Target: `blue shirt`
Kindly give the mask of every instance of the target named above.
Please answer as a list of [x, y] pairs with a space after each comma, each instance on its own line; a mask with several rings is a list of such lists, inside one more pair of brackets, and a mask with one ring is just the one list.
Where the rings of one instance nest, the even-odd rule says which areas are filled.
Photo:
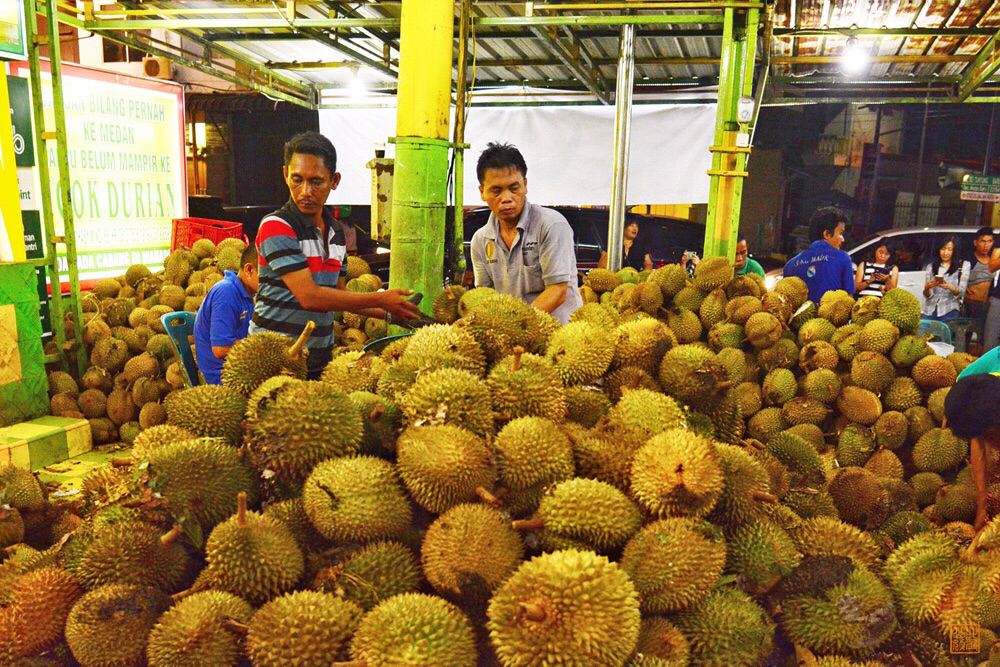
[[843, 290], [852, 296], [855, 292], [854, 279], [854, 271], [850, 257], [846, 252], [835, 248], [823, 239], [813, 242], [806, 250], [788, 261], [784, 268], [783, 275], [799, 277], [807, 284], [809, 291], [809, 299], [818, 305], [823, 294], [829, 291]]
[[220, 281], [209, 290], [196, 316], [194, 331], [197, 364], [207, 384], [221, 384], [221, 372], [224, 360], [215, 357], [211, 348], [230, 346], [248, 335], [248, 329], [254, 306], [253, 299], [239, 279], [236, 271], [226, 270], [224, 279]]

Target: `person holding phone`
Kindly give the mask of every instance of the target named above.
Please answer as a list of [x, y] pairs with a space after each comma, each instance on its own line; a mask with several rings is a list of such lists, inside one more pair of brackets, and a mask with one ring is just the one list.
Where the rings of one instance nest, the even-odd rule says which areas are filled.
[[[629, 267], [633, 268], [637, 271], [649, 270], [653, 269], [653, 262], [644, 245], [637, 237], [639, 232], [639, 222], [633, 218], [624, 228], [622, 268]], [[607, 268], [608, 258], [608, 251], [602, 251], [598, 264], [598, 268]]]
[[859, 263], [855, 277], [855, 288], [858, 296], [875, 296], [881, 298], [885, 292], [897, 286], [899, 269], [894, 264], [890, 264], [890, 259], [892, 255], [888, 242], [880, 239], [876, 244], [873, 252], [869, 260]]
[[957, 318], [967, 286], [971, 266], [967, 260], [960, 264], [955, 258], [956, 251], [955, 236], [948, 235], [942, 237], [937, 247], [937, 258], [926, 265], [926, 281], [923, 293], [925, 298], [921, 316], [926, 318], [944, 322]]

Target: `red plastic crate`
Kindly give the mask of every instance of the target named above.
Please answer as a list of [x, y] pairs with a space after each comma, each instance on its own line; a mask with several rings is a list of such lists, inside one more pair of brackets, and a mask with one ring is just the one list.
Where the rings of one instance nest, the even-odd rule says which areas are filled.
[[201, 218], [181, 218], [173, 220], [171, 251], [175, 250], [182, 246], [189, 249], [195, 241], [205, 237], [215, 243], [227, 238], [240, 238], [245, 240], [241, 223]]

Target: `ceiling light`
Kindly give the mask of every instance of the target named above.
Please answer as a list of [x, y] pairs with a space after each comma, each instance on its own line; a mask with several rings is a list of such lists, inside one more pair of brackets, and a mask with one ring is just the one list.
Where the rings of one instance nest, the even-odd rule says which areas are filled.
[[868, 47], [862, 46], [856, 36], [850, 36], [841, 55], [840, 68], [843, 73], [849, 76], [856, 76], [864, 73], [868, 68], [871, 62], [871, 58]]

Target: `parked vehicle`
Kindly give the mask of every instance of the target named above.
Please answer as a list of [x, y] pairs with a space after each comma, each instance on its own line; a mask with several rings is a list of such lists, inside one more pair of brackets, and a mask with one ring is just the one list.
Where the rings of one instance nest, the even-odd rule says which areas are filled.
[[[907, 290], [923, 303], [923, 290], [926, 280], [924, 269], [925, 265], [933, 260], [940, 238], [944, 236], [953, 235], [956, 239], [955, 257], [961, 262], [971, 258], [976, 231], [980, 228], [971, 226], [940, 226], [932, 227], [892, 229], [872, 235], [844, 249], [850, 255], [855, 271], [860, 262], [867, 261], [877, 245], [888, 242], [893, 251], [890, 262], [899, 266], [898, 287]], [[767, 273], [766, 284], [770, 290], [781, 277], [784, 269], [780, 268]], [[907, 263], [900, 262], [899, 253], [900, 248], [909, 248], [913, 258]]]

